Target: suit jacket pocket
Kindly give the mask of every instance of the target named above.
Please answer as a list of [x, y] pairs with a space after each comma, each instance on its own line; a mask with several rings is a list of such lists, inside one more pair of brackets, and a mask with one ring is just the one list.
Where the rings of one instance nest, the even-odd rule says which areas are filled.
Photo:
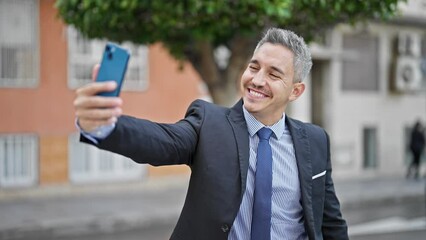
[[321, 177], [324, 177], [326, 173], [326, 170], [324, 170], [324, 171], [317, 174], [313, 176], [312, 175], [312, 180], [314, 180]]
[[326, 170], [322, 171], [320, 171], [320, 172], [312, 176], [313, 197], [316, 199], [319, 198], [324, 198], [325, 192], [325, 188]]

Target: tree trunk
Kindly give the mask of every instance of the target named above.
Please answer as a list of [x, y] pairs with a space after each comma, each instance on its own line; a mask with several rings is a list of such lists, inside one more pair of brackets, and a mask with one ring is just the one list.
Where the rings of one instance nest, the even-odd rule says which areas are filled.
[[240, 98], [240, 77], [254, 49], [256, 36], [244, 36], [236, 35], [230, 43], [229, 48], [231, 54], [228, 65], [225, 69], [220, 69], [214, 58], [214, 47], [210, 42], [206, 41], [197, 42], [191, 55], [188, 55], [188, 58], [207, 86], [214, 103], [228, 107], [234, 105], [236, 101]]
[[213, 102], [219, 105], [229, 107], [235, 104], [238, 99], [240, 98], [239, 83], [239, 79], [238, 79], [232, 78], [234, 79], [224, 79], [223, 84], [216, 86], [208, 86], [209, 92], [213, 100]]

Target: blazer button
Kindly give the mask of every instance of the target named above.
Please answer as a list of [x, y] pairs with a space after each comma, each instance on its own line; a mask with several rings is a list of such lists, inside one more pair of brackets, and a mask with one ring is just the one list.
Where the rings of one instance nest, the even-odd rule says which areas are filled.
[[221, 230], [225, 233], [227, 233], [229, 231], [229, 227], [228, 224], [224, 224], [221, 226]]

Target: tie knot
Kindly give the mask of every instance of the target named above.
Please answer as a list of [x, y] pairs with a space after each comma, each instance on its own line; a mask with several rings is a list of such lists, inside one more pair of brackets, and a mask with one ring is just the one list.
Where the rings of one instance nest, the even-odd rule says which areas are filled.
[[257, 132], [257, 136], [258, 134], [259, 139], [264, 140], [269, 140], [269, 138], [270, 138], [272, 134], [272, 130], [268, 128], [264, 128], [266, 127], [262, 128]]

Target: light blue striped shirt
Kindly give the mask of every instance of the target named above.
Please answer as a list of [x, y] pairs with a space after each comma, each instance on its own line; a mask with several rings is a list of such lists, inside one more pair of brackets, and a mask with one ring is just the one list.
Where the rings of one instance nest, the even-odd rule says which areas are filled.
[[[273, 125], [268, 127], [274, 132], [270, 139], [270, 143], [272, 150], [273, 160], [272, 201], [271, 240], [304, 240], [308, 239], [307, 235], [305, 231], [301, 201], [301, 194], [297, 166], [293, 144], [290, 133], [285, 124], [285, 114], [282, 119]], [[252, 215], [254, 184], [256, 168], [256, 161], [257, 147], [259, 140], [257, 133], [264, 125], [258, 121], [243, 107], [244, 115], [248, 127], [250, 148], [249, 165], [246, 188], [239, 211], [231, 229], [228, 240], [245, 240], [250, 239]]]

